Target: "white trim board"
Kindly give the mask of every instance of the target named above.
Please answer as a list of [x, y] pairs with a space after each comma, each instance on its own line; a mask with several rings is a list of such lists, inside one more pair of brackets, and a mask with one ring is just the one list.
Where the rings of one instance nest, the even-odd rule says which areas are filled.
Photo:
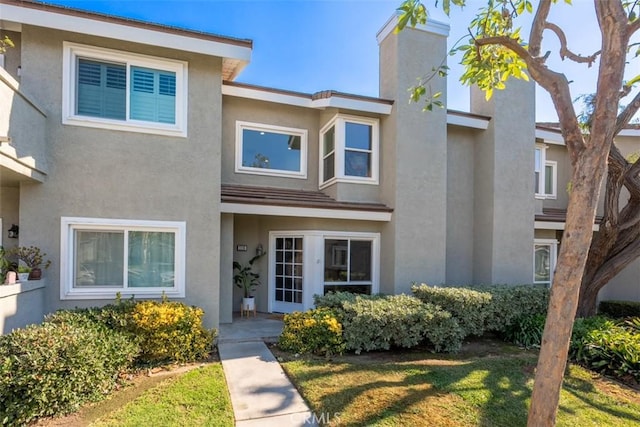
[[385, 115], [389, 115], [392, 109], [392, 105], [367, 100], [347, 98], [339, 96], [333, 96], [314, 100], [309, 96], [302, 94], [287, 94], [270, 91], [265, 89], [241, 87], [232, 85], [222, 84], [222, 94], [224, 95], [269, 102], [306, 108], [323, 109], [332, 107]]
[[276, 216], [318, 218], [341, 219], [368, 221], [376, 221], [387, 222], [391, 220], [392, 213], [388, 212], [336, 209], [314, 208], [268, 205], [261, 205], [238, 203], [231, 203], [223, 202], [220, 207], [221, 213], [247, 214]]
[[[449, 37], [450, 25], [447, 23], [431, 19], [428, 18], [426, 23], [417, 25], [413, 29], [431, 33], [445, 37]], [[395, 12], [387, 21], [376, 35], [377, 42], [379, 44], [387, 37], [394, 32], [400, 16], [400, 12]], [[407, 30], [412, 27], [407, 26]]]
[[[565, 222], [539, 221], [534, 221], [534, 229], [545, 230], [565, 230]], [[593, 231], [599, 231], [599, 224], [594, 224]]]

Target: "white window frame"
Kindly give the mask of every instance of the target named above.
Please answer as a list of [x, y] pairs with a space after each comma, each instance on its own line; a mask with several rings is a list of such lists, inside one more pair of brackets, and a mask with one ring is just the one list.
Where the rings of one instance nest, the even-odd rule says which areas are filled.
[[[372, 259], [371, 262], [371, 281], [352, 281], [348, 279], [345, 281], [325, 282], [324, 270], [328, 260], [323, 259], [322, 265], [322, 288], [323, 294], [325, 285], [348, 286], [371, 285], [371, 295], [375, 294], [379, 292], [379, 282], [378, 278], [380, 261], [379, 256], [379, 233], [347, 233], [339, 233], [323, 234], [322, 239], [323, 255], [326, 240], [348, 240], [347, 247], [343, 247], [346, 253], [346, 260], [347, 264], [345, 266], [350, 273], [350, 257], [351, 241], [367, 241], [371, 242]], [[339, 265], [333, 265], [333, 258], [329, 265], [343, 267]]]
[[[546, 153], [548, 146], [545, 144], [535, 143], [535, 150], [540, 152], [540, 163], [541, 169], [538, 176], [538, 190], [535, 194], [536, 199], [557, 199], [557, 162], [548, 160], [546, 158]], [[552, 167], [552, 181], [551, 185], [552, 189], [552, 193], [549, 194], [545, 193], [546, 185], [546, 167], [548, 166]], [[535, 165], [535, 156], [534, 159], [534, 172], [536, 172]]]
[[[269, 245], [268, 290], [269, 294], [268, 311], [272, 313], [275, 302], [275, 294], [274, 290], [276, 263], [274, 254], [275, 242], [276, 237], [302, 237], [304, 242], [303, 299], [303, 305], [304, 309], [314, 308], [313, 294], [323, 295], [324, 290], [324, 256], [324, 249], [325, 239], [335, 239], [372, 240], [372, 268], [371, 293], [376, 294], [380, 292], [380, 268], [381, 264], [380, 245], [381, 234], [372, 232], [325, 231], [321, 230], [294, 230], [278, 231], [269, 231]], [[337, 285], [344, 284], [343, 282], [330, 282]], [[366, 282], [360, 284], [370, 284]]]
[[[271, 176], [280, 176], [303, 179], [307, 179], [307, 160], [308, 138], [308, 131], [305, 129], [286, 127], [243, 121], [236, 121], [235, 168], [235, 172], [249, 174]], [[268, 169], [243, 166], [243, 132], [245, 129], [250, 130], [288, 135], [299, 136], [301, 140], [300, 155], [300, 170], [296, 171], [291, 171], [276, 169]]]
[[[379, 185], [379, 119], [363, 117], [340, 114], [336, 114], [329, 122], [322, 127], [319, 133], [319, 188], [322, 189], [337, 182]], [[371, 177], [361, 177], [345, 175], [345, 151], [364, 151], [346, 147], [346, 122], [371, 126], [372, 130], [371, 163]], [[335, 126], [334, 143], [334, 176], [327, 181], [323, 181], [324, 175], [324, 157], [323, 153], [324, 145], [324, 134], [333, 126]]]
[[[61, 300], [88, 299], [114, 299], [118, 293], [125, 297], [132, 296], [150, 298], [158, 298], [164, 295], [171, 298], [185, 298], [186, 222], [180, 221], [157, 221], [91, 218], [69, 217], [61, 217], [60, 296]], [[75, 256], [74, 251], [75, 230], [104, 231], [146, 231], [169, 232], [175, 233], [175, 251], [174, 286], [170, 288], [146, 288], [142, 287], [128, 288], [125, 283], [122, 288], [107, 287], [73, 288], [73, 274]], [[127, 255], [125, 246], [125, 260]]]
[[[550, 287], [553, 282], [554, 274], [556, 266], [557, 260], [557, 256], [558, 240], [554, 239], [534, 239], [533, 264], [533, 284], [542, 284], [547, 285]], [[550, 247], [550, 280], [548, 283], [545, 281], [535, 281], [535, 264], [536, 260], [535, 251], [535, 246], [545, 246], [545, 245]]]
[[[188, 62], [149, 56], [78, 44], [63, 41], [62, 124], [114, 130], [127, 131], [181, 137], [187, 137]], [[76, 83], [78, 58], [84, 58], [102, 62], [113, 62], [126, 64], [127, 71], [126, 92], [126, 119], [122, 120], [80, 115], [76, 114]], [[147, 68], [175, 73], [176, 77], [175, 112], [175, 124], [169, 124], [129, 119], [129, 115], [131, 66]]]

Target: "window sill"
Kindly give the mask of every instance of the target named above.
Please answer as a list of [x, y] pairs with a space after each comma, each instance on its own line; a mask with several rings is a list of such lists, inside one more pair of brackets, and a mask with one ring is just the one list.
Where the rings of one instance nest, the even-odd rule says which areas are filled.
[[68, 117], [63, 117], [62, 125], [68, 125], [103, 129], [159, 135], [186, 138], [187, 134], [186, 130], [182, 129], [177, 126], [165, 126], [158, 124], [139, 122], [132, 122], [104, 119], [81, 116], [72, 116]]
[[307, 179], [307, 174], [300, 172], [293, 172], [270, 170], [258, 170], [250, 168], [236, 168], [234, 173], [253, 175], [266, 176], [286, 178], [303, 179]]
[[161, 298], [165, 296], [169, 298], [185, 298], [185, 294], [184, 290], [177, 290], [173, 288], [162, 288], [148, 289], [150, 288], [128, 289], [115, 288], [109, 289], [99, 289], [83, 290], [74, 289], [66, 292], [61, 295], [61, 300], [90, 300], [94, 299], [101, 300], [111, 300], [116, 299], [118, 293], [124, 299], [132, 297], [141, 298]]
[[535, 195], [535, 199], [542, 200], [555, 200], [557, 199], [556, 195], [555, 195], [536, 194]]
[[360, 179], [353, 177], [342, 177], [340, 178], [333, 178], [319, 185], [319, 189], [321, 190], [330, 186], [336, 183], [358, 184], [371, 185], [379, 185], [379, 180], [370, 178], [364, 179]]

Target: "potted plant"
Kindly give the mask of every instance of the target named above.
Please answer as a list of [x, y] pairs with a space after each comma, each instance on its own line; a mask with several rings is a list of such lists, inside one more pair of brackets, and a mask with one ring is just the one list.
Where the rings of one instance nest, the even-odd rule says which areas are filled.
[[19, 281], [20, 282], [25, 282], [30, 279], [29, 278], [32, 269], [27, 266], [23, 265], [19, 265], [17, 270]]
[[29, 268], [29, 280], [40, 280], [42, 273], [41, 268], [47, 268], [51, 265], [51, 260], [45, 260], [46, 254], [41, 251], [39, 247], [33, 246], [20, 246], [9, 250], [8, 253], [14, 256], [26, 266]]
[[253, 272], [253, 263], [265, 254], [259, 254], [250, 259], [248, 263], [244, 265], [236, 261], [233, 262], [234, 275], [233, 279], [236, 286], [243, 290], [243, 299], [242, 306], [243, 310], [248, 310], [253, 311], [255, 308], [255, 299], [252, 293], [256, 287], [260, 285], [260, 280], [259, 282], [260, 274]]

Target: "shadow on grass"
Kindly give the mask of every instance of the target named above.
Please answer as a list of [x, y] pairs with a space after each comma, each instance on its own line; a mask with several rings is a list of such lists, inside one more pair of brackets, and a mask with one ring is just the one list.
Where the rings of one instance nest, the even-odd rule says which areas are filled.
[[[597, 387], [590, 381], [574, 376], [565, 375], [565, 380], [563, 386], [563, 390], [585, 405], [592, 407], [605, 414], [611, 415], [623, 420], [630, 420], [640, 424], [640, 417], [632, 412], [625, 403], [618, 400], [613, 404], [601, 395], [597, 393]], [[559, 410], [574, 416], [576, 411], [566, 405], [560, 405]]]
[[303, 373], [294, 377], [296, 382], [302, 385], [304, 395], [313, 388], [320, 390], [317, 397], [309, 399], [315, 413], [341, 413], [339, 426], [361, 426], [374, 424], [395, 425], [400, 422], [404, 425], [457, 425], [518, 426], [526, 424], [527, 406], [530, 390], [527, 386], [528, 374], [535, 362], [535, 358], [482, 358], [463, 361], [447, 360], [418, 360], [371, 363], [360, 363], [355, 356], [350, 362], [333, 364], [308, 362], [313, 365]]

